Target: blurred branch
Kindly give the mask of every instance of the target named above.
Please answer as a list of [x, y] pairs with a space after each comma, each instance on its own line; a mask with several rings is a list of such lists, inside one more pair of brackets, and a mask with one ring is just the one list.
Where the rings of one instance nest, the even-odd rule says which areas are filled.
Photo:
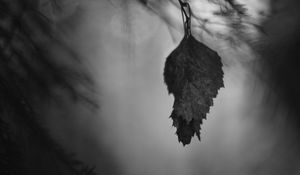
[[[219, 6], [219, 11], [212, 12], [214, 16], [210, 19], [201, 17], [201, 16], [195, 14], [192, 7], [191, 13], [193, 25], [191, 25], [200, 29], [212, 37], [219, 37], [219, 35], [207, 27], [209, 25], [218, 25], [223, 26], [229, 29], [230, 33], [227, 34], [226, 40], [244, 40], [241, 36], [245, 35], [245, 31], [250, 27], [256, 30], [260, 33], [265, 34], [263, 27], [258, 24], [257, 25], [248, 13], [247, 14], [247, 9], [244, 5], [240, 4], [234, 0], [207, 0], [208, 3]], [[160, 9], [154, 9], [151, 3], [155, 3], [159, 7], [164, 5], [162, 2], [158, 1], [153, 2], [148, 0], [136, 0], [141, 4], [146, 7], [151, 11], [153, 11], [161, 18], [167, 23], [165, 24], [175, 27], [176, 31], [178, 28], [171, 23], [169, 19], [164, 16], [159, 12], [162, 8]], [[181, 6], [180, 7], [181, 0], [177, 2], [173, 0], [168, 0], [167, 2], [172, 4], [180, 10]], [[214, 18], [222, 18], [224, 22], [219, 22], [214, 20]], [[219, 39], [224, 39], [224, 36]], [[240, 35], [240, 38], [235, 36]]]
[[[0, 0], [0, 131], [5, 124], [4, 119], [9, 121], [8, 127], [13, 127], [16, 133], [6, 136], [8, 131], [1, 132], [0, 137], [1, 147], [11, 142], [4, 137], [12, 137], [19, 146], [10, 152], [5, 150], [4, 154], [15, 160], [6, 161], [1, 156], [0, 161], [4, 160], [9, 164], [0, 164], [2, 170], [9, 174], [14, 172], [9, 167], [16, 167], [19, 160], [21, 161], [31, 159], [25, 147], [21, 149], [18, 147], [24, 143], [50, 152], [72, 172], [79, 172], [78, 165], [82, 166], [83, 164], [75, 159], [72, 155], [66, 153], [51, 137], [47, 130], [41, 126], [39, 121], [41, 116], [37, 112], [40, 105], [52, 100], [60, 104], [63, 98], [68, 98], [72, 101], [77, 102], [84, 102], [90, 106], [97, 107], [97, 102], [87, 94], [93, 93], [93, 82], [83, 66], [80, 59], [74, 50], [70, 48], [66, 42], [61, 37], [60, 32], [52, 20], [40, 12], [39, 5], [40, 0]], [[14, 158], [14, 152], [22, 151], [20, 156], [27, 156], [22, 158]], [[53, 8], [59, 8], [59, 1], [55, 0], [47, 0], [56, 5]], [[58, 89], [66, 96], [57, 94]], [[38, 156], [50, 156], [46, 154]], [[44, 165], [50, 167], [53, 165]], [[31, 167], [25, 167], [30, 169]]]

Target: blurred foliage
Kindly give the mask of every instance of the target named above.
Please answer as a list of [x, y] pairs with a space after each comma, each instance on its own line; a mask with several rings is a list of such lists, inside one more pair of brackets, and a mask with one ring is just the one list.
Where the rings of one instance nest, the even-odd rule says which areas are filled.
[[[192, 20], [194, 24], [197, 24], [196, 29], [206, 33], [208, 36], [226, 41], [228, 43], [233, 47], [238, 47], [240, 43], [249, 42], [249, 30], [255, 29], [259, 33], [264, 34], [265, 32], [262, 26], [257, 23], [255, 19], [252, 18], [248, 11], [246, 6], [240, 3], [235, 0], [205, 0], [207, 1], [200, 2], [199, 5], [207, 3], [211, 6], [218, 6], [217, 10], [212, 11], [212, 16], [208, 17], [200, 16], [197, 13], [197, 11], [193, 11], [193, 5], [191, 5], [192, 13]], [[151, 11], [154, 12], [164, 20], [168, 25], [172, 25], [170, 19], [166, 18], [160, 14], [159, 9], [154, 8], [158, 6], [162, 7], [169, 3], [180, 9], [180, 6], [177, 0], [157, 1], [145, 0], [136, 0], [141, 4]], [[223, 32], [213, 28], [218, 27], [226, 28], [227, 32]], [[200, 32], [193, 32], [194, 35], [201, 35]], [[186, 0], [183, 2], [194, 2], [196, 1]]]
[[[0, 162], [1, 174], [26, 174], [26, 170], [21, 173], [14, 172], [23, 170], [15, 167], [23, 166], [24, 169], [29, 169], [22, 160], [30, 159], [30, 155], [26, 152], [26, 145], [32, 145], [45, 150], [55, 155], [58, 160], [68, 169], [75, 174], [93, 174], [92, 171], [80, 171], [81, 167], [86, 167], [80, 162], [75, 160], [74, 156], [68, 154], [57, 144], [51, 138], [47, 131], [43, 128], [39, 122], [40, 118], [36, 111], [39, 105], [52, 100], [58, 103], [66, 97], [74, 101], [82, 102], [90, 106], [97, 107], [96, 101], [91, 98], [93, 83], [89, 76], [85, 71], [78, 56], [67, 44], [63, 39], [58, 27], [54, 22], [39, 11], [40, 0], [0, 0], [0, 128], [1, 132], [0, 141], [0, 154], [2, 154]], [[53, 8], [59, 8], [59, 2], [55, 0], [48, 0], [54, 5]], [[50, 155], [44, 153], [41, 157]], [[49, 164], [44, 166], [53, 166]]]

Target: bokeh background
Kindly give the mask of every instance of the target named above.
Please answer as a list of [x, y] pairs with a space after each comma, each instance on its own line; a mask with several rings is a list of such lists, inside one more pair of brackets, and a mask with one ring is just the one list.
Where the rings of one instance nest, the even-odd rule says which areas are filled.
[[[94, 165], [98, 174], [147, 175], [220, 175], [278, 175], [286, 174], [293, 175], [300, 174], [299, 146], [297, 125], [292, 125], [291, 113], [287, 103], [269, 84], [268, 68], [261, 65], [274, 63], [281, 58], [294, 56], [288, 49], [295, 46], [299, 23], [299, 10], [297, 1], [289, 0], [238, 1], [244, 4], [253, 20], [264, 28], [264, 33], [249, 30], [246, 37], [248, 42], [236, 46], [220, 39], [209, 36], [197, 29], [192, 30], [197, 39], [217, 51], [222, 58], [225, 75], [224, 79], [225, 87], [221, 89], [202, 127], [200, 143], [195, 137], [190, 145], [183, 147], [177, 140], [172, 122], [169, 118], [174, 98], [167, 93], [167, 89], [163, 81], [163, 71], [165, 59], [178, 44], [183, 36], [180, 11], [165, 1], [149, 1], [149, 5], [153, 11], [136, 1], [130, 0], [84, 0], [63, 0], [63, 12], [52, 11], [46, 0], [41, 6], [46, 15], [54, 19], [63, 27], [66, 40], [81, 57], [96, 84], [95, 95], [99, 103], [99, 109], [91, 109], [83, 105], [66, 102], [63, 110], [46, 106], [49, 116], [44, 118], [44, 124], [55, 139], [66, 149], [76, 154], [79, 159], [90, 165]], [[212, 18], [210, 10], [216, 8], [204, 0], [191, 0], [192, 9], [201, 16]], [[212, 25], [210, 29], [230, 35], [227, 29]], [[277, 56], [271, 55], [276, 51]]]

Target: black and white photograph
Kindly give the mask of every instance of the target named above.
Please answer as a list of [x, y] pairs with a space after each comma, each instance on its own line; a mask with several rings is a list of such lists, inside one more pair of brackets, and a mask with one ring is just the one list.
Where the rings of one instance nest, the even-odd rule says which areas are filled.
[[296, 0], [0, 0], [0, 175], [300, 175], [300, 1]]

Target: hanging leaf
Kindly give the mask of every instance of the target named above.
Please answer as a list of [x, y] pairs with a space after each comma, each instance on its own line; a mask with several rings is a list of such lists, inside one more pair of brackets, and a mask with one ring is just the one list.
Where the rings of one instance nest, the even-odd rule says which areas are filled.
[[217, 53], [203, 44], [197, 41], [192, 35], [189, 35], [184, 38], [176, 49], [167, 57], [164, 70], [164, 80], [167, 86], [169, 93], [174, 95], [175, 100], [173, 106], [173, 110], [170, 117], [173, 121], [173, 125], [177, 128], [176, 134], [178, 135], [178, 140], [185, 145], [190, 143], [192, 137], [196, 134], [200, 141], [200, 125], [202, 124], [202, 120], [206, 118], [206, 115], [213, 104], [213, 100], [217, 95], [219, 88], [224, 87], [223, 80], [223, 75], [221, 59]]

